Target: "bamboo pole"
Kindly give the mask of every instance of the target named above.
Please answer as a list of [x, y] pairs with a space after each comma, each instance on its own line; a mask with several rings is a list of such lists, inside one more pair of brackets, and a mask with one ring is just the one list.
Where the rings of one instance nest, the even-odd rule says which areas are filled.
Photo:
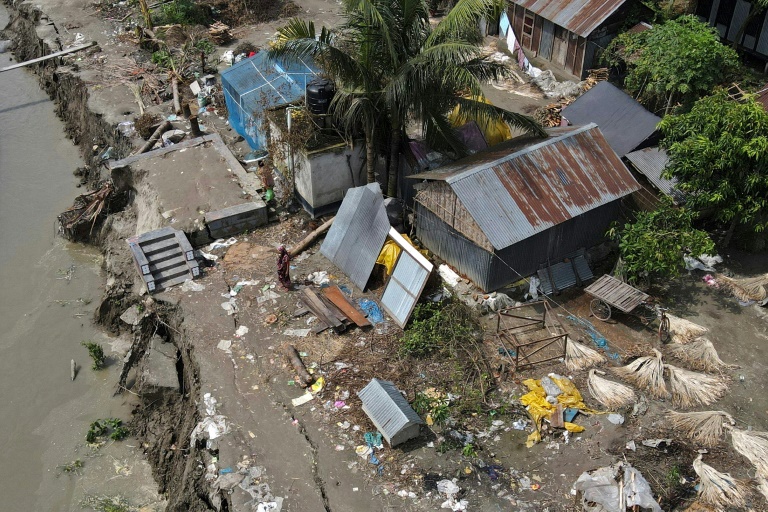
[[336, 216], [334, 216], [319, 227], [305, 238], [289, 251], [290, 257], [295, 257], [305, 250], [322, 234], [329, 229], [333, 222]]
[[2, 68], [0, 68], [0, 72], [8, 71], [26, 66], [32, 64], [43, 62], [50, 59], [83, 50], [93, 46], [97, 43], [94, 41], [86, 44], [80, 45], [61, 51], [57, 52], [41, 57], [33, 59]]
[[178, 80], [174, 77], [171, 82], [172, 86], [173, 98], [174, 113], [177, 115], [180, 115], [182, 110], [180, 103], [180, 99], [178, 85]]
[[149, 139], [135, 154], [140, 154], [145, 153], [151, 149], [154, 145], [160, 138], [164, 132], [172, 128], [172, 125], [170, 121], [164, 121], [155, 131]]

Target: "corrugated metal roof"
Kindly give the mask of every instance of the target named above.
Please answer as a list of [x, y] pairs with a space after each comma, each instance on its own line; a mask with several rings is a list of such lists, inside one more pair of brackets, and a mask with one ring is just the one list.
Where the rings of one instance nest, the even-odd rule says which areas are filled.
[[515, 0], [514, 3], [521, 6], [558, 25], [582, 37], [587, 37], [623, 4], [626, 0]]
[[[494, 148], [478, 153], [451, 166], [453, 171], [440, 177], [451, 186], [461, 202], [480, 227], [494, 248], [502, 249], [567, 220], [632, 193], [641, 187], [608, 144], [595, 124], [590, 124], [501, 157]], [[423, 178], [438, 172], [432, 172], [415, 175]]]
[[562, 116], [575, 125], [597, 124], [604, 137], [619, 156], [623, 156], [635, 149], [655, 132], [660, 118], [648, 111], [640, 104], [631, 97], [607, 81], [603, 81], [596, 85], [562, 110]]
[[405, 326], [422, 292], [433, 267], [431, 263], [402, 237], [394, 228], [390, 228], [389, 235], [402, 250], [396, 264], [393, 272], [386, 286], [381, 298], [381, 305], [400, 327]]
[[380, 187], [376, 182], [366, 186], [349, 189], [321, 247], [320, 252], [346, 274], [360, 290], [364, 289], [385, 240], [390, 227]]
[[765, 109], [768, 110], [768, 83], [766, 83], [761, 89], [757, 91], [756, 96], [756, 100], [758, 103], [762, 104]]
[[627, 154], [626, 157], [637, 171], [645, 175], [652, 184], [659, 190], [666, 195], [670, 196], [676, 203], [680, 203], [684, 202], [684, 194], [675, 188], [678, 182], [675, 178], [671, 179], [666, 179], [661, 176], [669, 161], [666, 151], [657, 147], [650, 147]]
[[392, 382], [375, 378], [358, 393], [365, 411], [380, 431], [385, 439], [389, 440], [406, 426], [424, 423]]
[[552, 294], [554, 290], [550, 278], [550, 272], [555, 284], [556, 290], [563, 290], [576, 285], [579, 280], [583, 283], [594, 277], [588, 263], [583, 255], [578, 255], [571, 261], [560, 262], [547, 268], [540, 269], [537, 273], [541, 282], [540, 287], [543, 292], [548, 295]]

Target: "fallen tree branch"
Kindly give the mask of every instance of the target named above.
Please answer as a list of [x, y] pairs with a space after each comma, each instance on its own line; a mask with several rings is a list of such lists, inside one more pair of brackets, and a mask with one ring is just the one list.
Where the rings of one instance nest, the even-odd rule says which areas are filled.
[[322, 234], [330, 228], [336, 216], [334, 216], [312, 232], [288, 252], [292, 258], [300, 254], [305, 250]]

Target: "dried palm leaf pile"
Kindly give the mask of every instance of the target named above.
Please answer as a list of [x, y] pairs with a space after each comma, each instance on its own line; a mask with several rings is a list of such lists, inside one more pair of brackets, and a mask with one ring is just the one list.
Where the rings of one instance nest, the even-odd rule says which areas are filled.
[[707, 411], [682, 413], [674, 411], [670, 411], [668, 417], [671, 427], [695, 442], [706, 447], [712, 447], [718, 444], [723, 437], [725, 424], [735, 425], [734, 418], [727, 413], [722, 411]]
[[718, 283], [724, 288], [728, 290], [739, 300], [744, 302], [755, 301], [760, 302], [768, 298], [768, 290], [765, 289], [768, 284], [768, 273], [757, 277], [744, 279], [733, 279], [717, 273], [716, 278]]
[[676, 343], [686, 344], [702, 336], [709, 331], [707, 328], [692, 322], [673, 315], [668, 314], [665, 316], [669, 319], [670, 325], [670, 333], [672, 341]]
[[665, 365], [669, 378], [670, 389], [672, 396], [673, 404], [677, 407], [687, 408], [697, 405], [708, 405], [716, 401], [726, 393], [728, 386], [724, 379], [716, 376], [706, 374], [683, 369], [672, 365]]
[[768, 432], [754, 431], [748, 431], [732, 428], [731, 431], [732, 443], [735, 450], [746, 458], [754, 465], [757, 470], [757, 476], [761, 478], [768, 478]]
[[663, 375], [663, 371], [664, 365], [662, 361], [662, 355], [658, 350], [654, 349], [655, 356], [648, 356], [640, 357], [628, 365], [614, 369], [614, 372], [621, 378], [641, 389], [647, 390], [654, 398], [664, 398], [667, 394], [667, 390]]
[[719, 371], [735, 367], [732, 365], [728, 365], [720, 359], [712, 342], [706, 338], [700, 338], [687, 344], [674, 344], [669, 347], [669, 354], [685, 363], [691, 368], [708, 371]]
[[114, 191], [114, 187], [111, 181], [105, 181], [98, 190], [78, 196], [75, 200], [73, 206], [62, 213], [58, 216], [59, 228], [62, 234], [68, 239], [72, 241], [80, 241], [84, 240], [91, 234], [96, 223], [103, 211], [108, 199]]
[[728, 473], [722, 473], [716, 470], [702, 461], [701, 453], [693, 463], [694, 470], [700, 478], [699, 499], [705, 503], [721, 509], [726, 509], [734, 507], [740, 509], [746, 507], [746, 498], [749, 492], [749, 488], [747, 484], [734, 478]]
[[566, 342], [566, 355], [565, 362], [569, 371], [573, 371], [580, 370], [591, 367], [606, 361], [605, 357], [597, 351], [585, 345], [572, 340], [569, 337]]
[[588, 389], [592, 397], [608, 409], [617, 409], [631, 404], [635, 402], [637, 398], [633, 389], [625, 385], [608, 380], [597, 376], [595, 369], [589, 371], [588, 385]]

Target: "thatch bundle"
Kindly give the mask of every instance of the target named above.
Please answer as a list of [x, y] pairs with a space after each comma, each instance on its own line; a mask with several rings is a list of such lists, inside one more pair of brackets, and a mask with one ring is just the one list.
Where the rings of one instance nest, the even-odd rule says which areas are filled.
[[596, 370], [592, 369], [589, 373], [588, 384], [588, 389], [592, 397], [608, 409], [617, 409], [631, 404], [635, 402], [637, 398], [633, 389], [627, 386], [600, 377], [596, 375]]
[[633, 384], [637, 387], [646, 390], [655, 398], [664, 398], [667, 394], [667, 389], [664, 381], [663, 374], [664, 365], [662, 361], [662, 355], [658, 350], [654, 349], [655, 356], [648, 356], [640, 357], [628, 365], [613, 370], [619, 377]]
[[670, 390], [672, 395], [673, 403], [676, 407], [688, 408], [698, 404], [703, 405], [708, 405], [716, 401], [726, 393], [728, 386], [724, 379], [716, 376], [695, 372], [670, 365], [664, 365], [669, 375]]
[[684, 344], [694, 340], [704, 335], [708, 330], [707, 328], [692, 322], [670, 314], [665, 315], [669, 319], [671, 340], [675, 343], [680, 343]]
[[734, 418], [727, 413], [722, 411], [707, 411], [682, 413], [674, 411], [670, 411], [668, 417], [671, 427], [695, 442], [706, 447], [712, 447], [719, 443], [723, 436], [724, 428], [725, 424], [735, 425]]
[[601, 354], [595, 350], [585, 345], [572, 340], [569, 337], [566, 342], [566, 356], [565, 360], [566, 366], [570, 371], [575, 371], [584, 369], [605, 362], [606, 358]]
[[741, 509], [745, 507], [746, 503], [746, 498], [749, 492], [749, 488], [747, 484], [734, 478], [728, 473], [722, 473], [716, 470], [702, 461], [701, 453], [693, 463], [693, 467], [700, 479], [699, 498], [703, 502], [722, 509], [733, 508]]
[[768, 290], [765, 289], [768, 285], [768, 273], [757, 277], [744, 279], [733, 279], [717, 273], [716, 278], [718, 283], [724, 288], [728, 290], [738, 299], [744, 302], [752, 301], [756, 301], [760, 302], [768, 298]]
[[764, 479], [768, 477], [768, 432], [754, 431], [747, 431], [731, 428], [732, 443], [735, 450], [746, 458], [754, 465], [757, 470], [757, 476]]
[[674, 344], [669, 347], [669, 354], [674, 357], [684, 362], [691, 368], [708, 371], [719, 371], [735, 367], [732, 365], [728, 365], [720, 359], [712, 342], [706, 338], [699, 338], [687, 344]]

